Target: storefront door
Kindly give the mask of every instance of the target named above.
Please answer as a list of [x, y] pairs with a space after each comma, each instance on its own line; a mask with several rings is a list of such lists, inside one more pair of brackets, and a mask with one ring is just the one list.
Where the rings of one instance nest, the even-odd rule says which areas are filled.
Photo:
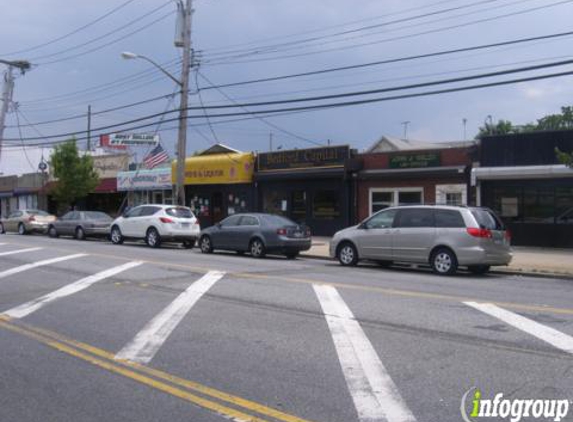
[[223, 196], [222, 192], [213, 192], [211, 201], [212, 207], [212, 223], [215, 224], [222, 220], [225, 216], [223, 208]]

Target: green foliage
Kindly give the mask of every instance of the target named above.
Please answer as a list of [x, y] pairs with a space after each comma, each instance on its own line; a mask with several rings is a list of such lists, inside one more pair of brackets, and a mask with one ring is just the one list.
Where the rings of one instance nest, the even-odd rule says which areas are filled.
[[492, 135], [500, 135], [519, 132], [520, 130], [515, 126], [508, 120], [503, 120], [503, 119], [494, 124], [485, 122], [484, 126], [479, 128], [479, 131], [475, 138], [479, 139], [485, 136]]
[[556, 148], [555, 151], [557, 157], [560, 162], [568, 166], [573, 168], [573, 152], [569, 153], [563, 152]]
[[99, 184], [99, 177], [94, 169], [92, 156], [84, 155], [80, 156], [75, 140], [73, 139], [55, 147], [50, 159], [53, 174], [58, 181], [53, 193], [59, 209], [63, 210], [72, 205], [78, 200], [86, 197]]

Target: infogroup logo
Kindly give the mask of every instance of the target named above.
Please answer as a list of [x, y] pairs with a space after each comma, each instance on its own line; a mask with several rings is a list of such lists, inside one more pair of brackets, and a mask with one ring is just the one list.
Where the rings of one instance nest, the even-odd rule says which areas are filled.
[[553, 400], [543, 399], [505, 399], [503, 393], [496, 393], [492, 399], [483, 399], [481, 390], [476, 387], [471, 387], [462, 397], [460, 410], [462, 418], [465, 422], [475, 422], [489, 418], [495, 418], [495, 420], [508, 420], [511, 422], [519, 422], [526, 417], [529, 420], [535, 419], [539, 420], [559, 422], [568, 415], [571, 403], [566, 399]]

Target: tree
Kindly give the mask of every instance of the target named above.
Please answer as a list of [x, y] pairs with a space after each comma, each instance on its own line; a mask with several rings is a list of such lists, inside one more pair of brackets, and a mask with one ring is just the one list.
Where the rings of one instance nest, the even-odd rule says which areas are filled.
[[573, 152], [569, 153], [563, 152], [556, 148], [555, 151], [558, 160], [562, 163], [572, 168], [573, 168]]
[[58, 204], [58, 208], [62, 211], [71, 206], [75, 205], [76, 201], [86, 197], [99, 184], [99, 177], [93, 166], [93, 161], [92, 157], [86, 154], [80, 156], [77, 148], [76, 141], [73, 139], [55, 147], [50, 159], [50, 162], [53, 174], [58, 181], [53, 193], [55, 199]]
[[479, 128], [479, 131], [475, 138], [479, 139], [485, 136], [492, 135], [499, 135], [519, 132], [519, 129], [515, 126], [508, 120], [501, 119], [495, 124], [485, 122], [484, 126]]
[[537, 125], [536, 130], [558, 130], [573, 129], [573, 107], [568, 106], [566, 107], [561, 107], [561, 113], [548, 115], [542, 118], [537, 120]]

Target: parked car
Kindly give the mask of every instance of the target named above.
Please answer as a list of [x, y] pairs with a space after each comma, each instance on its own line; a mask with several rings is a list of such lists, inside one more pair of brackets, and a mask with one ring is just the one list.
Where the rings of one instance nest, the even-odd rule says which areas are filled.
[[121, 244], [126, 239], [143, 239], [151, 247], [159, 247], [163, 241], [170, 241], [181, 242], [185, 248], [192, 248], [195, 244], [200, 233], [200, 224], [190, 208], [181, 206], [148, 204], [131, 208], [128, 212], [114, 220], [111, 225], [110, 236], [112, 243]]
[[110, 225], [113, 220], [110, 216], [102, 212], [96, 211], [70, 211], [48, 225], [48, 235], [55, 238], [61, 235], [72, 236], [79, 240], [83, 240], [87, 237], [100, 237], [109, 236], [110, 229]]
[[510, 247], [510, 233], [492, 210], [486, 208], [445, 206], [403, 206], [383, 209], [358, 225], [336, 232], [330, 243], [330, 256], [338, 259], [341, 264], [346, 266], [355, 265], [361, 260], [374, 260], [387, 267], [394, 262], [429, 263], [436, 273], [447, 275], [454, 274], [460, 266], [466, 266], [470, 272], [478, 274], [486, 273], [492, 265], [508, 265], [512, 258]]
[[44, 211], [33, 209], [28, 209], [24, 210], [18, 210], [10, 213], [7, 218], [0, 219], [0, 233], [12, 232], [16, 232], [22, 235], [34, 232], [39, 232], [44, 233], [47, 231], [48, 225], [56, 219], [56, 217]]
[[203, 253], [210, 253], [215, 249], [235, 251], [239, 253], [249, 252], [254, 257], [259, 258], [263, 257], [268, 253], [284, 254], [288, 259], [295, 259], [301, 251], [311, 249], [311, 235], [310, 230], [284, 217], [277, 215], [258, 213], [249, 214], [236, 214], [228, 217], [219, 223], [202, 231], [199, 242], [199, 247]]

